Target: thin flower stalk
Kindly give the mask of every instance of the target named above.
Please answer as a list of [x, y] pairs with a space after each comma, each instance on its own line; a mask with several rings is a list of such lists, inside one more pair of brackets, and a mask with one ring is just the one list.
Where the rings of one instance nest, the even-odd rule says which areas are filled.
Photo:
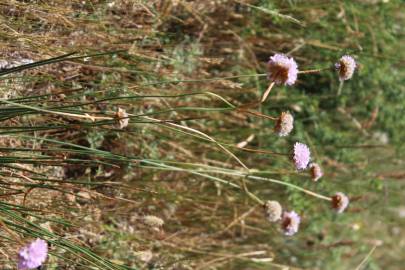
[[275, 84], [275, 82], [271, 82], [263, 95], [261, 99], [261, 103], [264, 103], [267, 99], [271, 91]]
[[248, 175], [247, 178], [250, 179], [265, 181], [271, 182], [277, 184], [285, 186], [298, 190], [307, 194], [314, 197], [324, 200], [328, 201], [332, 201], [332, 198], [317, 193], [298, 186], [291, 183], [286, 182], [274, 179], [261, 177], [257, 176]]
[[[189, 131], [193, 132], [206, 138], [210, 141], [215, 143], [216, 144], [223, 150], [238, 162], [244, 169], [249, 170], [249, 168], [235, 155], [226, 148], [220, 143], [216, 141], [216, 140], [204, 133], [195, 129], [188, 127], [187, 127], [173, 123], [165, 123], [165, 124], [179, 128]], [[159, 123], [163, 123], [160, 120], [145, 116], [144, 118], [150, 120], [155, 121]]]
[[[279, 180], [263, 177], [247, 174], [242, 171], [222, 169], [214, 166], [210, 166], [210, 168], [217, 168], [216, 173], [233, 176], [246, 177], [244, 178], [255, 180], [265, 181], [280, 185], [286, 186], [300, 191], [314, 197], [328, 201], [332, 201], [332, 198], [317, 193], [298, 186], [297, 185]], [[145, 159], [140, 161], [142, 165], [142, 162], [150, 164], [156, 166], [161, 166], [167, 169], [173, 169], [177, 171], [182, 171], [200, 175], [206, 177], [212, 177], [211, 175], [207, 174], [201, 174], [198, 169], [184, 169], [179, 167], [171, 166], [165, 164], [159, 163]], [[223, 179], [222, 178], [219, 182], [225, 183], [237, 188], [241, 188], [239, 186], [233, 183]], [[261, 173], [256, 171], [253, 173]], [[218, 179], [217, 177], [213, 177], [214, 178]]]

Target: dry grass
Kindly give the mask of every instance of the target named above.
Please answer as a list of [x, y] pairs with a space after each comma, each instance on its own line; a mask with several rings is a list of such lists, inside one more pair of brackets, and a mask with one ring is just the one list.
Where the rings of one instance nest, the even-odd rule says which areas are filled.
[[[392, 134], [393, 145], [382, 145], [373, 134], [377, 131], [388, 130], [388, 113], [382, 106], [393, 101], [378, 87], [392, 82], [379, 77], [371, 82], [365, 78], [370, 67], [361, 65], [353, 83], [346, 86], [340, 99], [335, 96], [338, 85], [334, 72], [301, 75], [296, 87], [273, 89], [268, 103], [256, 108], [255, 115], [236, 108], [259, 99], [268, 84], [263, 75], [268, 56], [276, 52], [292, 53], [303, 69], [326, 68], [345, 52], [352, 52], [364, 63], [382, 62], [378, 69], [385, 72], [397, 45], [396, 41], [386, 54], [385, 43], [390, 41], [377, 26], [384, 18], [373, 3], [356, 4], [315, 1], [292, 4], [282, 0], [268, 5], [263, 1], [214, 0], [210, 1], [4, 1], [0, 2], [2, 66], [10, 67], [28, 60], [36, 61], [73, 52], [82, 55], [116, 52], [102, 56], [73, 59], [0, 77], [0, 95], [18, 105], [2, 104], [1, 156], [7, 166], [1, 168], [1, 197], [3, 202], [27, 208], [26, 219], [61, 237], [111, 260], [115, 265], [92, 264], [83, 257], [66, 252], [62, 246], [55, 245], [48, 263], [49, 269], [116, 269], [120, 265], [143, 269], [287, 269], [355, 269], [373, 247], [377, 248], [367, 261], [371, 269], [395, 269], [403, 259], [402, 222], [395, 213], [400, 203], [403, 174], [397, 169], [403, 166], [402, 158], [392, 151], [397, 142]], [[281, 235], [279, 227], [265, 221], [262, 209], [241, 190], [241, 177], [223, 173], [245, 174], [248, 167], [250, 173], [277, 179], [329, 196], [338, 189], [349, 192], [353, 204], [345, 217], [333, 215], [328, 204], [293, 189], [248, 179], [248, 189], [262, 198], [280, 200], [287, 209], [298, 209], [304, 219], [301, 231], [296, 237], [288, 239]], [[288, 158], [291, 142], [302, 139], [310, 145], [315, 158], [325, 169], [325, 181], [312, 183], [308, 174], [295, 172]], [[0, 260], [5, 269], [13, 269], [18, 247], [33, 236], [1, 223]], [[270, 119], [287, 109], [296, 115], [296, 131], [291, 138], [278, 139], [273, 132], [275, 122]], [[130, 116], [130, 125], [122, 130], [117, 127], [115, 112], [123, 107]], [[155, 215], [164, 221], [164, 226], [151, 226], [144, 222], [145, 215]], [[383, 8], [395, 18], [401, 18], [394, 9], [400, 4], [392, 3]], [[361, 8], [377, 19], [369, 23], [360, 12]], [[377, 152], [386, 162], [370, 157]], [[394, 71], [398, 69], [402, 62], [393, 62]], [[372, 105], [358, 108], [359, 102]], [[368, 92], [378, 99], [370, 101]]]

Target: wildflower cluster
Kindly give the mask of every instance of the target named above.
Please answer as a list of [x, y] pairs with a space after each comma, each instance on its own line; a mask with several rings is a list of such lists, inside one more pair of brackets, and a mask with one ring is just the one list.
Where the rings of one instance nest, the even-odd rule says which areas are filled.
[[[262, 103], [266, 100], [271, 90], [274, 85], [293, 85], [296, 81], [299, 73], [298, 66], [293, 58], [287, 56], [282, 54], [274, 54], [270, 59], [268, 63], [268, 79], [272, 82], [263, 96]], [[268, 201], [263, 204], [265, 215], [268, 221], [273, 222], [280, 222], [283, 233], [288, 236], [291, 236], [298, 232], [301, 221], [300, 215], [294, 211], [284, 211], [280, 203], [276, 201]], [[296, 171], [302, 171], [308, 169], [312, 180], [316, 183], [324, 174], [320, 165], [315, 162], [311, 162], [311, 153], [309, 147], [305, 144], [297, 141], [293, 146], [291, 157]], [[353, 75], [356, 66], [356, 62], [351, 56], [345, 55], [334, 65], [338, 72], [339, 80], [342, 81], [350, 79]], [[293, 128], [294, 118], [289, 112], [282, 112], [277, 119], [274, 131], [278, 136], [283, 137], [288, 136], [291, 132]], [[324, 199], [331, 201], [332, 207], [337, 213], [341, 213], [348, 207], [349, 201], [348, 196], [338, 191], [334, 196], [330, 197], [318, 196]]]

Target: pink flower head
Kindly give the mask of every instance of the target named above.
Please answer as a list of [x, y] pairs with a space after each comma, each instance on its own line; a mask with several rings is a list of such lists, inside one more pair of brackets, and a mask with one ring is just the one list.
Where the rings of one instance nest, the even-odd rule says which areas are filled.
[[283, 54], [274, 54], [270, 59], [268, 63], [268, 72], [269, 72], [268, 76], [269, 80], [270, 80], [277, 84], [292, 85], [294, 84], [297, 78], [298, 72], [298, 67], [296, 63], [293, 58], [290, 58]]
[[310, 160], [310, 152], [309, 148], [305, 144], [297, 142], [294, 144], [293, 155], [293, 160], [297, 169], [300, 170], [306, 169]]
[[353, 75], [354, 71], [356, 67], [357, 66], [355, 61], [354, 58], [348, 55], [345, 55], [340, 58], [340, 59], [335, 65], [335, 67], [338, 71], [339, 75], [339, 79], [342, 81], [351, 79]]
[[38, 267], [42, 265], [45, 261], [47, 257], [48, 251], [48, 247], [47, 242], [41, 239], [36, 239], [36, 240], [32, 242], [26, 246], [20, 249], [19, 253], [18, 254], [18, 269], [20, 270], [24, 270], [33, 269]]
[[290, 236], [291, 236], [298, 232], [299, 227], [301, 220], [300, 216], [294, 211], [290, 211], [292, 212], [284, 212], [283, 215], [281, 225], [285, 235]]

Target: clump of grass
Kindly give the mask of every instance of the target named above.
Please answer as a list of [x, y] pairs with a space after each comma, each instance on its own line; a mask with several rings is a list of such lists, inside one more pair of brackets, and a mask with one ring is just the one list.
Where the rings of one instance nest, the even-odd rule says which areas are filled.
[[[2, 231], [0, 248], [6, 267], [14, 268], [19, 248], [35, 238], [47, 240], [50, 252], [47, 264], [50, 268], [101, 269], [161, 268], [170, 269], [263, 269], [289, 267], [346, 269], [364, 265], [371, 257], [370, 249], [377, 260], [370, 263], [376, 267], [401, 263], [400, 247], [386, 231], [397, 227], [382, 221], [393, 216], [385, 212], [379, 217], [383, 207], [399, 205], [398, 183], [386, 184], [377, 179], [392, 179], [402, 175], [393, 173], [403, 162], [390, 145], [376, 143], [374, 132], [384, 132], [395, 146], [401, 139], [403, 121], [397, 117], [403, 99], [398, 81], [400, 57], [394, 54], [399, 47], [396, 3], [301, 3], [278, 1], [270, 4], [265, 1], [212, 1], [206, 4], [185, 1], [151, 2], [114, 1], [109, 2], [3, 3], [0, 12], [10, 18], [2, 35], [7, 63], [14, 63], [13, 54], [17, 45], [34, 62], [0, 71], [3, 95], [2, 104], [1, 146], [2, 176], [0, 215]], [[293, 86], [279, 86], [270, 96], [265, 63], [274, 53], [292, 54], [302, 70]], [[312, 159], [322, 166], [324, 176], [314, 184], [309, 174], [296, 171], [290, 159], [289, 150], [295, 141], [305, 142], [311, 150]], [[359, 67], [351, 80], [343, 85], [336, 71], [329, 68], [344, 54], [355, 55]], [[268, 200], [278, 200], [287, 211], [279, 224], [265, 223], [266, 213], [261, 207]], [[294, 129], [277, 136], [281, 118], [272, 117], [288, 110], [294, 118]], [[344, 209], [346, 205], [334, 195], [337, 190], [350, 195], [351, 206], [338, 217], [330, 208]], [[158, 217], [166, 222], [152, 230], [142, 220], [148, 217]], [[390, 255], [385, 254], [375, 234], [392, 246]], [[281, 230], [295, 235], [286, 239]], [[306, 168], [310, 158], [298, 163]], [[384, 205], [380, 201], [384, 190], [386, 195]]]

